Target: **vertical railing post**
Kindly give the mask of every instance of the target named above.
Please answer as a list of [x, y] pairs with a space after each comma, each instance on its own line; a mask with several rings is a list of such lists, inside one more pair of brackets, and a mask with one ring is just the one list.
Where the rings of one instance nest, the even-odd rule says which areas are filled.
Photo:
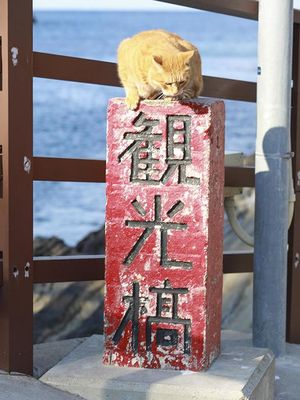
[[287, 307], [287, 341], [293, 343], [300, 343], [300, 254], [300, 24], [294, 24], [293, 57], [293, 70], [292, 74], [293, 80], [292, 103], [291, 135], [292, 143], [292, 149], [295, 154], [293, 161], [293, 168], [294, 186], [296, 194], [296, 200], [293, 221], [289, 233], [288, 278]]
[[290, 188], [289, 171], [290, 155], [290, 127], [292, 28], [293, 20], [293, 0], [259, 0], [258, 47], [257, 110], [257, 131], [255, 164], [256, 176], [255, 235], [254, 270], [253, 329], [253, 341], [256, 346], [270, 348], [277, 356], [285, 352], [286, 330], [287, 262], [287, 245], [288, 215]]
[[0, 93], [0, 144], [2, 148], [3, 180], [3, 192], [0, 201], [0, 249], [3, 253], [3, 285], [0, 289], [0, 369], [10, 372], [14, 371], [28, 374], [32, 373], [32, 247], [32, 171], [31, 167], [32, 157], [32, 0], [0, 0], [0, 32], [2, 47], [2, 87]]

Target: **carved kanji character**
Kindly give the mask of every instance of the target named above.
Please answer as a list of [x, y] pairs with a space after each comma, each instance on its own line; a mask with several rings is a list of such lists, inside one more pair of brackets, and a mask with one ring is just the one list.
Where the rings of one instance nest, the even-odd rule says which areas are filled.
[[153, 128], [159, 124], [159, 120], [155, 120], [147, 119], [144, 113], [140, 112], [134, 122], [134, 126], [138, 128], [144, 126], [145, 128], [138, 132], [126, 132], [124, 135], [124, 139], [133, 141], [118, 157], [120, 162], [129, 155], [131, 155], [131, 169], [130, 182], [143, 182], [149, 184], [159, 184], [159, 179], [154, 179], [158, 172], [154, 167], [155, 165], [159, 163], [159, 159], [153, 157], [156, 151], [155, 142], [161, 141], [162, 137], [161, 133], [153, 134]]
[[[169, 222], [164, 222], [162, 218], [161, 195], [154, 195], [154, 220], [150, 221], [141, 220], [137, 221], [133, 220], [126, 220], [125, 222], [126, 226], [133, 228], [144, 228], [144, 230], [124, 260], [124, 265], [129, 265], [132, 263], [146, 241], [153, 232], [155, 228], [159, 228], [160, 232], [160, 244], [161, 248], [160, 257], [160, 265], [164, 267], [168, 267], [191, 268], [193, 263], [185, 261], [169, 260], [167, 252], [168, 231], [173, 230], [183, 230], [187, 229], [187, 224], [183, 223]], [[166, 213], [169, 218], [173, 217], [184, 208], [184, 203], [178, 200]], [[141, 216], [145, 216], [147, 213], [141, 204], [136, 199], [131, 203], [135, 209]]]

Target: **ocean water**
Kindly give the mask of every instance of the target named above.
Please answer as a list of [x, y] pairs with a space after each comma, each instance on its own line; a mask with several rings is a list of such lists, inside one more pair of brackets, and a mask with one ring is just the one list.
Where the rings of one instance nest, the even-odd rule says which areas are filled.
[[[141, 12], [36, 12], [37, 22], [34, 26], [34, 50], [43, 52], [110, 61], [116, 61], [116, 50], [121, 40], [143, 30], [161, 28], [177, 33], [195, 44], [199, 49], [202, 56], [203, 74], [207, 75], [252, 81], [256, 80], [257, 22], [205, 12], [159, 13]], [[105, 159], [106, 108], [108, 99], [124, 95], [123, 89], [117, 88], [35, 78], [34, 83], [34, 156]], [[103, 224], [105, 216], [105, 189], [103, 184], [56, 182], [35, 182], [34, 187], [34, 235], [50, 236], [55, 235], [65, 240], [68, 244], [73, 245], [89, 232], [97, 229]], [[247, 154], [254, 152], [255, 142], [256, 108], [254, 104], [244, 102], [226, 101], [226, 131], [225, 135], [226, 150], [242, 151]]]

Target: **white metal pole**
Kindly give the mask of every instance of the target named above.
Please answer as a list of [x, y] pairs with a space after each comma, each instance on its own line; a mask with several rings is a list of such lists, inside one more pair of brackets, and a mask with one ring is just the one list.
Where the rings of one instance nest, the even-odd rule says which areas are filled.
[[259, 0], [258, 46], [257, 112], [256, 169], [255, 239], [254, 264], [253, 344], [260, 347], [269, 347], [277, 356], [285, 352], [287, 263], [288, 202], [290, 185], [289, 174], [290, 152], [290, 119], [291, 95], [292, 41], [293, 13], [293, 0]]

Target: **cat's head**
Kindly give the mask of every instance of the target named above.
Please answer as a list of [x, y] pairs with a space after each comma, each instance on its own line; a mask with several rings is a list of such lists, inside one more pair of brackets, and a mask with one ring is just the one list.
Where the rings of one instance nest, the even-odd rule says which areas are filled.
[[181, 52], [175, 55], [152, 55], [152, 65], [149, 71], [149, 83], [158, 90], [159, 88], [165, 97], [176, 97], [182, 94], [190, 79], [190, 61], [194, 54], [194, 51], [189, 51], [185, 52]]

